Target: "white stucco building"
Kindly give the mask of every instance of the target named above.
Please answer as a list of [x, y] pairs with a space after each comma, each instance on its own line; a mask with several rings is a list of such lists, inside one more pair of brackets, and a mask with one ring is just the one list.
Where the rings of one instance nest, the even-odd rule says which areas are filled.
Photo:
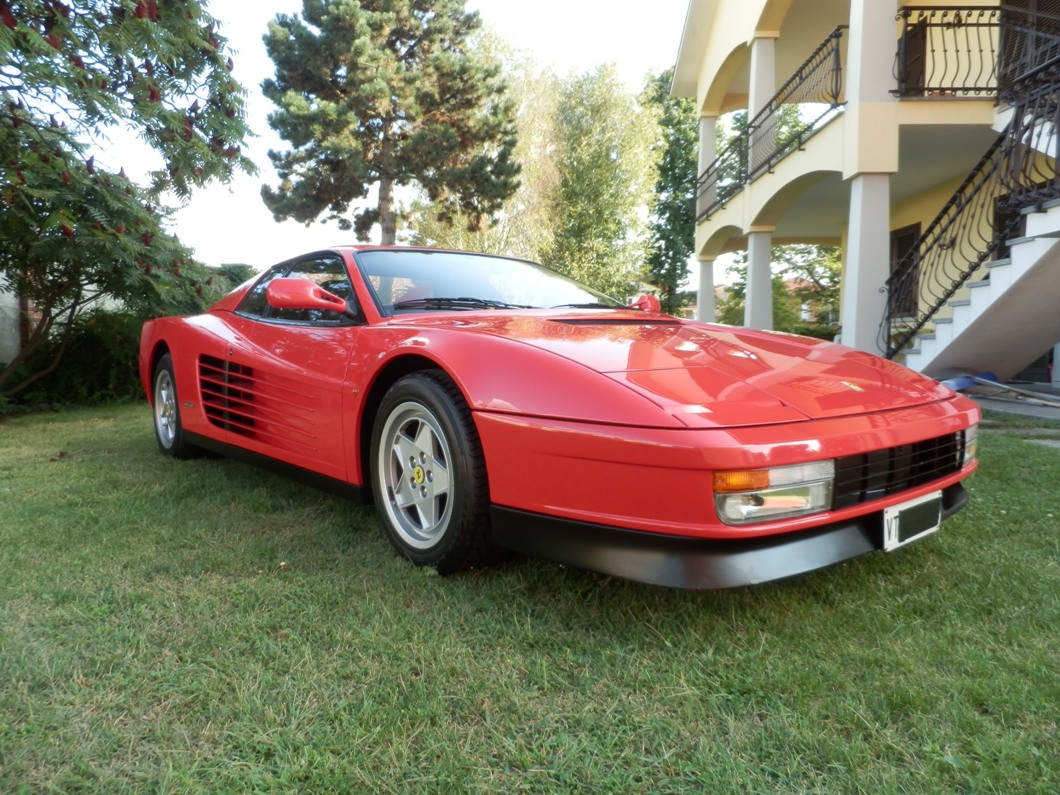
[[[695, 98], [700, 112], [700, 176], [697, 186], [696, 254], [701, 264], [700, 318], [713, 318], [713, 262], [722, 253], [745, 250], [749, 264], [745, 326], [771, 328], [770, 258], [772, 245], [787, 243], [839, 244], [845, 254], [840, 317], [843, 343], [902, 360], [911, 367], [938, 376], [957, 370], [1013, 376], [1060, 341], [1060, 180], [1057, 175], [1056, 101], [1060, 70], [1060, 0], [913, 5], [887, 0], [690, 0], [678, 57], [673, 94]], [[747, 112], [748, 131], [721, 148], [716, 133], [735, 111]]]

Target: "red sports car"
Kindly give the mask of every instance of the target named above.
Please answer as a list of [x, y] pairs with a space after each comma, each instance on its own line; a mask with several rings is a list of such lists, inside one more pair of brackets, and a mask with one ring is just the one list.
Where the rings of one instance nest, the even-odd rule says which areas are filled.
[[530, 261], [460, 252], [380, 247], [338, 247], [282, 262], [231, 293], [202, 315], [151, 320], [143, 329], [139, 364], [161, 452], [183, 459], [204, 448], [246, 459], [376, 504], [393, 545], [411, 561], [448, 573], [485, 563], [492, 548], [508, 549], [631, 579], [681, 588], [721, 588], [762, 582], [805, 572], [875, 550], [891, 550], [930, 533], [967, 501], [961, 481], [975, 471], [977, 404], [928, 378], [872, 355], [818, 340], [682, 320], [659, 313], [650, 300], [629, 308]]

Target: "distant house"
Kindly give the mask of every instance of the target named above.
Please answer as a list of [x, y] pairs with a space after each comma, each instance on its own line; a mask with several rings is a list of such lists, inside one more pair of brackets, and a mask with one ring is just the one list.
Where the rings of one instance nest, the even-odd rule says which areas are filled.
[[[696, 212], [696, 255], [701, 265], [701, 301], [710, 301], [714, 259], [730, 251], [746, 251], [748, 264], [746, 326], [771, 328], [771, 247], [786, 243], [836, 244], [843, 250], [840, 320], [843, 343], [892, 358], [933, 376], [956, 371], [993, 372], [1002, 378], [1013, 377], [1060, 342], [1060, 178], [1056, 119], [1060, 81], [1060, 0], [1010, 0], [1006, 2], [903, 4], [890, 0], [690, 0], [676, 65], [673, 94], [695, 98], [700, 112], [700, 157]], [[733, 112], [746, 113], [747, 126], [731, 126]], [[698, 316], [710, 318], [714, 308], [704, 303]]]

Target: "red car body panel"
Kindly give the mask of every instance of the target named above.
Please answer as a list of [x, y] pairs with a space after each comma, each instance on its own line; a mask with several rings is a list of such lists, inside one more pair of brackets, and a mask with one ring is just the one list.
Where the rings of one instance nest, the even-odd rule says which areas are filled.
[[726, 526], [716, 516], [710, 477], [714, 470], [755, 469], [854, 454], [871, 442], [882, 450], [965, 428], [975, 414], [952, 404], [925, 408], [784, 427], [788, 432], [778, 437], [775, 426], [756, 426], [734, 430], [660, 431], [653, 429], [604, 427], [482, 414], [476, 418], [489, 466], [491, 495], [495, 503], [527, 512], [542, 512], [584, 522], [701, 538], [744, 538], [785, 533], [862, 515], [956, 483], [971, 473], [975, 464], [925, 487], [842, 510], [743, 527]]
[[[366, 485], [364, 441], [372, 422], [372, 394], [392, 373], [430, 365], [447, 373], [471, 408], [485, 457], [491, 501], [495, 506], [541, 516], [653, 534], [714, 540], [762, 538], [846, 521], [958, 483], [975, 469], [975, 460], [945, 477], [893, 495], [830, 512], [736, 527], [721, 523], [716, 513], [711, 477], [716, 470], [765, 468], [844, 457], [960, 432], [979, 422], [978, 406], [936, 382], [881, 359], [827, 342], [689, 321], [632, 310], [542, 310], [429, 312], [384, 317], [353, 261], [356, 248], [337, 249], [349, 267], [363, 322], [324, 328], [266, 323], [234, 312], [250, 286], [246, 284], [201, 316], [159, 319], [144, 325], [139, 370], [149, 398], [155, 364], [163, 352], [171, 354], [186, 432], [354, 486]], [[201, 392], [215, 372], [252, 372], [243, 389], [254, 432], [236, 434], [208, 417]]]

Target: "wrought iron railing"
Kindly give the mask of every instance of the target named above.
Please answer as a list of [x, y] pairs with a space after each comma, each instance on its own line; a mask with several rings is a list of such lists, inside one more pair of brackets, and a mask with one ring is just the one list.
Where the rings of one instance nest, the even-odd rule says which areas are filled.
[[884, 289], [887, 293], [887, 314], [881, 326], [881, 348], [890, 359], [905, 349], [973, 277], [986, 278], [984, 264], [1007, 256], [1009, 240], [1022, 234], [1021, 227], [1027, 209], [1060, 197], [1060, 178], [1057, 173], [1060, 112], [1059, 84], [1040, 86], [1012, 108], [1012, 120], [904, 258], [896, 266]]
[[737, 136], [725, 147], [697, 180], [696, 191], [697, 223], [707, 219], [750, 181], [772, 169], [783, 158], [799, 148], [843, 109], [843, 35], [848, 26], [843, 25], [836, 28], [814, 51]]
[[[984, 264], [1007, 256], [1010, 239], [1021, 234], [1026, 212], [1038, 205], [1060, 198], [1060, 182], [1057, 165], [1060, 154], [1060, 16], [1005, 7], [997, 10], [997, 36], [965, 35], [963, 41], [992, 42], [1000, 101], [1010, 105], [1010, 122], [917, 242], [896, 265], [884, 288], [887, 293], [887, 312], [881, 327], [881, 349], [891, 358], [904, 350], [973, 277], [988, 278]], [[952, 30], [982, 30], [995, 17], [985, 9], [920, 9], [902, 9], [899, 15], [909, 32], [918, 24], [927, 32], [947, 19]], [[968, 78], [936, 80], [931, 75], [971, 75], [972, 69], [944, 69], [939, 73], [925, 67], [933, 58], [943, 64], [982, 60], [978, 55], [964, 59], [925, 57], [922, 80], [911, 80], [914, 71], [902, 71], [901, 63], [912, 63], [900, 44], [898, 77], [906, 92], [916, 89], [927, 94], [947, 82], [952, 90], [980, 82]], [[961, 53], [988, 52], [963, 46]]]
[[730, 198], [742, 190], [748, 181], [748, 136], [746, 130], [734, 137], [707, 168], [697, 181], [696, 192], [697, 223], [707, 219], [718, 209], [725, 206]]
[[998, 61], [1002, 11], [996, 6], [946, 6], [911, 6], [900, 9], [897, 18], [901, 25], [894, 71], [897, 86], [892, 92], [900, 97], [996, 96], [998, 83], [996, 68]]
[[749, 123], [749, 180], [753, 180], [762, 173], [771, 170], [775, 164], [794, 151], [843, 109], [843, 64], [842, 41], [847, 25], [837, 27], [816, 49]]
[[1001, 101], [1010, 104], [1017, 102], [1020, 94], [1054, 82], [1060, 74], [1060, 16], [1043, 12], [1026, 10], [1002, 5], [999, 63], [999, 92]]

